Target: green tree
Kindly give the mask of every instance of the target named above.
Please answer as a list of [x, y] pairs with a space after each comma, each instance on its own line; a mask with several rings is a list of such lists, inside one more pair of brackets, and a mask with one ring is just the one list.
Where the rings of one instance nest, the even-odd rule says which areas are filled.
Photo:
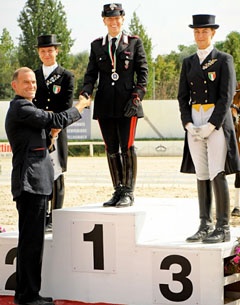
[[178, 48], [178, 52], [173, 51], [167, 55], [158, 55], [155, 61], [155, 91], [156, 99], [176, 99], [177, 97], [179, 80], [182, 63], [184, 58], [196, 52], [197, 48], [195, 44], [189, 46], [179, 45]]
[[74, 98], [78, 99], [80, 91], [83, 86], [83, 81], [85, 72], [87, 68], [88, 61], [89, 55], [88, 51], [86, 51], [73, 55], [69, 56], [71, 57], [72, 64], [71, 69], [72, 72], [75, 76], [75, 86]]
[[[240, 41], [240, 33], [234, 31], [227, 35], [226, 40], [221, 44], [223, 45], [218, 44], [218, 48], [221, 50], [230, 54], [233, 56], [235, 67], [236, 72], [237, 80], [240, 81]], [[220, 49], [220, 46], [222, 46], [222, 48]]]
[[140, 22], [140, 21], [135, 12], [134, 12], [132, 18], [130, 22], [129, 29], [131, 35], [136, 35], [140, 37], [143, 43], [143, 44], [146, 54], [148, 65], [148, 71], [149, 69], [148, 78], [148, 82], [147, 91], [144, 99], [148, 99], [152, 98], [153, 90], [153, 77], [154, 71], [153, 67], [152, 50], [152, 42], [151, 38], [149, 38], [143, 26]]
[[179, 77], [179, 69], [177, 69], [176, 60], [177, 62], [176, 56], [172, 56], [174, 55], [172, 54], [168, 55], [163, 55], [165, 56], [158, 55], [155, 62], [155, 95], [156, 99], [162, 99], [160, 100], [171, 99], [176, 99], [178, 87]]
[[18, 23], [22, 31], [19, 40], [19, 59], [20, 65], [27, 66], [33, 69], [36, 69], [40, 63], [36, 50], [37, 38], [39, 35], [50, 34], [56, 34], [58, 39], [62, 44], [58, 57], [58, 62], [68, 69], [70, 65], [69, 53], [74, 41], [70, 38], [71, 30], [67, 30], [67, 20], [65, 11], [63, 6], [59, 0], [27, 0], [27, 1], [18, 19]]
[[5, 99], [9, 100], [12, 96], [13, 92], [11, 88], [11, 82], [13, 71], [15, 71], [19, 65], [17, 58], [17, 50], [9, 33], [6, 28], [4, 28], [0, 37], [0, 99]]
[[197, 49], [197, 45], [195, 44], [193, 44], [189, 46], [180, 45], [178, 46], [179, 54], [179, 64], [181, 65], [183, 61], [183, 59], [195, 53], [196, 53]]

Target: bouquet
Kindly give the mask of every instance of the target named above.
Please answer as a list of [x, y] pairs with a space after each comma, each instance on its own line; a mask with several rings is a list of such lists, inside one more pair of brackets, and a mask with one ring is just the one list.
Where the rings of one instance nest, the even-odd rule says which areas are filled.
[[3, 233], [7, 231], [2, 227], [0, 225], [0, 233]]
[[229, 260], [227, 262], [224, 267], [224, 272], [226, 275], [229, 274], [240, 273], [240, 237], [237, 239], [238, 243], [235, 247], [234, 250], [234, 256]]

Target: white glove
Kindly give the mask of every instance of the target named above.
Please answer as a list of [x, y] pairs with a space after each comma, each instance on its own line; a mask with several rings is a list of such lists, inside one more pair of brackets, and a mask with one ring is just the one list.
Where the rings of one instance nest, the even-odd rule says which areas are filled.
[[212, 124], [211, 123], [207, 123], [207, 124], [202, 125], [198, 127], [196, 131], [197, 135], [201, 137], [203, 139], [207, 139], [209, 137], [216, 127]]
[[197, 136], [196, 129], [197, 128], [194, 124], [193, 126], [193, 123], [190, 122], [186, 124], [185, 127], [188, 132], [193, 136]]

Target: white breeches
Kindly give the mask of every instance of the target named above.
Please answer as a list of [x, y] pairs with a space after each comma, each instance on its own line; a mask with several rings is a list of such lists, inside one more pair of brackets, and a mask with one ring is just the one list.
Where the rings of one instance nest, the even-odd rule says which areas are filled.
[[[227, 148], [226, 141], [222, 127], [218, 130], [214, 130], [211, 134], [208, 139], [204, 140], [199, 139], [194, 137], [188, 132], [188, 142], [190, 151], [195, 168], [197, 179], [202, 180], [212, 180], [221, 172], [225, 171], [225, 164], [227, 152]], [[192, 111], [193, 125], [198, 126], [206, 124], [214, 109], [214, 107], [205, 111], [201, 107], [198, 112], [193, 108]]]

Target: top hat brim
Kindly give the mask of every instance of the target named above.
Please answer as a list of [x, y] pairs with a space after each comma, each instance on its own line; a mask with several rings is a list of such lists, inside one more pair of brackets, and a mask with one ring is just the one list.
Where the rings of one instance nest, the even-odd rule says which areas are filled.
[[192, 28], [211, 28], [215, 29], [219, 28], [219, 25], [217, 24], [205, 24], [191, 25], [190, 23], [189, 27]]
[[43, 44], [35, 45], [36, 48], [46, 47], [55, 46], [59, 46], [62, 44], [60, 43], [49, 43], [47, 44]]

